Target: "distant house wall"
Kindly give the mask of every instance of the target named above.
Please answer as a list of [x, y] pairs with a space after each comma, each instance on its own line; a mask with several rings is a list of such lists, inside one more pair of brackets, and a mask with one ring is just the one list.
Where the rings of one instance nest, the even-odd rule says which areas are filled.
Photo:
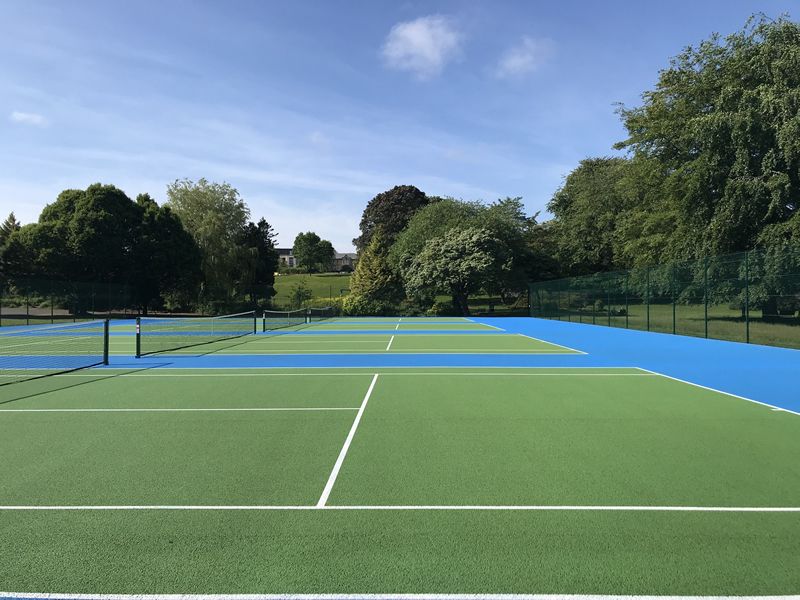
[[284, 266], [292, 268], [301, 266], [299, 262], [293, 254], [292, 248], [276, 248], [280, 262], [283, 263]]
[[336, 253], [333, 261], [332, 270], [340, 273], [343, 270], [354, 270], [358, 261], [358, 257], [356, 253]]

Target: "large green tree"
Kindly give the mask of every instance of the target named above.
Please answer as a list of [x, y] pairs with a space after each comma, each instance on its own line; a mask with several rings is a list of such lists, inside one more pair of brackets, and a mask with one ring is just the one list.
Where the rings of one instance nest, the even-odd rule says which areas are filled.
[[293, 249], [293, 253], [300, 267], [306, 269], [309, 273], [316, 272], [324, 272], [330, 270], [332, 265], [335, 254], [334, 249], [330, 241], [321, 239], [320, 236], [313, 232], [305, 232], [297, 235], [294, 241]]
[[10, 236], [14, 232], [20, 229], [21, 225], [15, 216], [14, 212], [11, 212], [2, 224], [0, 224], [0, 250], [4, 247]]
[[800, 203], [800, 25], [783, 18], [772, 21], [761, 15], [752, 19], [744, 29], [725, 38], [716, 35], [680, 53], [660, 75], [655, 89], [644, 93], [642, 106], [619, 109], [630, 137], [616, 146], [660, 163], [668, 175], [662, 190], [674, 211], [675, 244], [685, 258], [731, 252], [755, 246], [764, 228], [793, 219]]
[[396, 236], [404, 229], [415, 212], [430, 202], [429, 198], [416, 187], [409, 185], [400, 185], [379, 194], [370, 200], [363, 212], [360, 227], [361, 235], [352, 241], [358, 250], [364, 250], [369, 244], [374, 231], [379, 227], [389, 243], [393, 242]]
[[167, 189], [168, 205], [178, 216], [201, 250], [204, 281], [203, 295], [208, 301], [229, 302], [237, 297], [237, 278], [241, 271], [239, 263], [241, 259], [240, 242], [249, 221], [250, 211], [236, 189], [227, 183], [216, 183], [201, 179], [196, 182], [183, 178], [170, 184]]
[[404, 299], [403, 285], [397, 270], [393, 269], [386, 258], [391, 247], [381, 228], [374, 231], [369, 244], [360, 254], [358, 263], [350, 281], [350, 294], [345, 298], [343, 308], [347, 314], [356, 315], [386, 315], [395, 314], [400, 303]]
[[180, 220], [168, 206], [160, 206], [147, 194], [140, 194], [135, 201], [141, 212], [141, 225], [133, 247], [133, 265], [130, 281], [135, 300], [145, 315], [151, 306], [161, 304], [166, 300], [169, 307], [189, 307], [194, 304], [202, 278], [200, 250], [192, 237], [184, 228]]
[[452, 299], [454, 307], [463, 315], [469, 315], [469, 297], [482, 290], [497, 284], [504, 278], [511, 263], [509, 249], [486, 228], [471, 227], [464, 229], [452, 229], [439, 238], [433, 238], [427, 242], [422, 250], [405, 270], [405, 287], [410, 296], [429, 301], [437, 294], [448, 294]]
[[407, 272], [415, 259], [423, 250], [430, 240], [443, 238], [449, 232], [477, 228], [485, 229], [507, 249], [507, 265], [492, 278], [485, 280], [483, 288], [486, 292], [503, 296], [504, 300], [509, 301], [523, 292], [531, 266], [531, 256], [528, 238], [530, 228], [535, 225], [535, 219], [526, 217], [521, 198], [504, 198], [487, 205], [480, 202], [467, 202], [449, 198], [440, 200], [421, 209], [413, 216], [405, 230], [399, 234], [389, 253], [390, 264], [402, 273], [404, 280], [408, 278]]
[[199, 249], [176, 215], [166, 207], [160, 207], [146, 194], [140, 195], [135, 203], [116, 187], [109, 185], [93, 184], [85, 190], [64, 190], [55, 201], [44, 208], [37, 223], [27, 225], [10, 234], [3, 256], [3, 272], [16, 281], [33, 278], [44, 283], [49, 281], [127, 284], [130, 288], [135, 302], [146, 312], [150, 306], [161, 304], [165, 297], [171, 295], [193, 300], [200, 277], [199, 267], [200, 259]]
[[274, 275], [278, 268], [279, 259], [275, 246], [276, 234], [271, 225], [262, 217], [257, 223], [249, 222], [242, 233], [239, 244], [241, 249], [240, 271], [239, 275], [242, 288], [249, 297], [252, 303], [256, 304], [260, 301], [267, 302], [275, 294], [274, 285]]

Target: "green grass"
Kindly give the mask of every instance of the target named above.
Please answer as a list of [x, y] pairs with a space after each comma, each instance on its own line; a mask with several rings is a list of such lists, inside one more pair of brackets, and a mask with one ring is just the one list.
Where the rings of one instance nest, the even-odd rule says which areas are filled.
[[320, 274], [281, 274], [275, 277], [275, 286], [276, 294], [272, 300], [274, 306], [288, 308], [298, 308], [291, 306], [290, 296], [296, 285], [302, 281], [308, 286], [313, 296], [312, 301], [319, 301], [323, 299], [338, 298], [341, 290], [350, 288], [350, 274], [328, 273]]
[[[456, 369], [414, 368], [381, 370], [329, 499], [330, 510], [88, 510], [0, 511], [2, 589], [23, 592], [116, 593], [332, 593], [793, 594], [800, 588], [800, 513], [480, 510], [336, 510], [340, 505], [504, 505], [797, 506], [800, 495], [800, 420], [798, 416], [633, 369]], [[248, 504], [292, 504], [314, 507], [376, 371], [370, 369], [252, 370], [145, 370], [94, 370], [0, 388], [0, 504]], [[342, 407], [347, 411], [114, 412], [123, 408], [309, 408]], [[111, 412], [9, 412], [9, 410], [104, 408]]]
[[[770, 322], [751, 314], [749, 326], [751, 343], [794, 348], [800, 348], [800, 324], [793, 324], [789, 319], [782, 322]], [[742, 342], [746, 341], [746, 325], [740, 310], [721, 305], [710, 305], [708, 309], [709, 320], [708, 327], [708, 338]], [[692, 305], [678, 304], [675, 309], [676, 333], [698, 337], [705, 337], [705, 325], [704, 306], [700, 304]], [[632, 329], [647, 330], [648, 325], [646, 305], [629, 305], [627, 321], [625, 315], [612, 315], [610, 321], [612, 326]], [[651, 304], [650, 309], [649, 331], [668, 333], [673, 333], [673, 310], [671, 304]], [[569, 316], [569, 320], [592, 323], [593, 319], [591, 312], [587, 311], [582, 314], [575, 312]], [[594, 314], [594, 321], [600, 325], [609, 325], [609, 319], [607, 313], [601, 311]], [[614, 309], [624, 308], [624, 305], [614, 305]], [[567, 320], [567, 315], [563, 315], [561, 320]]]

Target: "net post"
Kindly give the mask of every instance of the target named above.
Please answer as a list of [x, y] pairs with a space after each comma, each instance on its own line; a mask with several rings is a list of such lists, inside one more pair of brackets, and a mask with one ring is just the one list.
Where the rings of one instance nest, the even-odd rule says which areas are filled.
[[305, 324], [309, 324], [312, 322], [311, 319], [311, 309], [306, 309], [305, 322]]
[[135, 338], [135, 357], [140, 359], [141, 355], [141, 318], [137, 316], [136, 321], [135, 329], [136, 327]]
[[110, 329], [110, 321], [107, 317], [103, 324], [103, 364], [107, 366], [109, 363], [109, 351]]
[[255, 309], [253, 312], [253, 334], [256, 335], [257, 333], [257, 312]]

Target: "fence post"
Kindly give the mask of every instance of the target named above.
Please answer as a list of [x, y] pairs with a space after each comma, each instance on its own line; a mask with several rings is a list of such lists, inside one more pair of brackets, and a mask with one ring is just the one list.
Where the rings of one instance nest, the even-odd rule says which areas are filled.
[[625, 300], [625, 317], [626, 329], [630, 328], [629, 327], [629, 313], [628, 280], [629, 275], [626, 271], [625, 278], [624, 286]]
[[567, 307], [566, 305], [567, 313], [567, 318], [568, 322], [571, 322], [571, 294], [569, 290], [567, 292]]
[[103, 364], [108, 366], [109, 362], [109, 350], [110, 328], [110, 322], [108, 318], [105, 318], [103, 326]]
[[26, 307], [26, 325], [30, 325], [30, 320], [29, 301], [29, 297], [26, 291], [26, 299], [25, 303]]
[[749, 312], [749, 253], [745, 250], [745, 319], [746, 339], [746, 343], [750, 343], [750, 335]]
[[54, 324], [54, 299], [52, 293], [50, 295], [50, 309], [51, 324]]
[[610, 294], [610, 290], [608, 290], [607, 293], [607, 316], [608, 326], [611, 327], [611, 309]]
[[672, 331], [673, 335], [676, 334], [676, 304], [674, 278], [675, 280], [675, 264], [673, 263], [670, 270], [670, 287], [672, 302]]
[[708, 258], [707, 255], [704, 259], [704, 325], [704, 330], [705, 338], [708, 338]]
[[646, 267], [646, 288], [645, 292], [646, 304], [646, 329], [649, 333], [650, 329], [650, 267]]

